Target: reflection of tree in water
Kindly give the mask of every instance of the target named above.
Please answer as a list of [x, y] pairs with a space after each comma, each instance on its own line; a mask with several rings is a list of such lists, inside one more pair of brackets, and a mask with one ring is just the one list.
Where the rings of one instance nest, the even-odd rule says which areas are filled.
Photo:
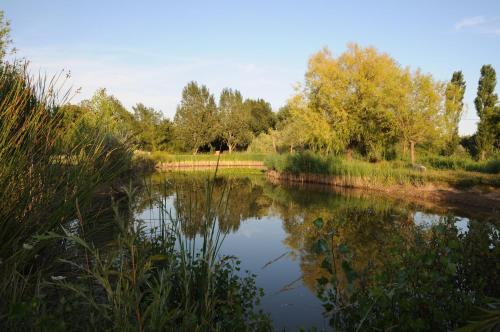
[[200, 233], [207, 222], [213, 219], [207, 216], [210, 214], [214, 215], [222, 232], [233, 232], [237, 231], [242, 221], [249, 218], [259, 218], [266, 214], [269, 203], [263, 193], [263, 187], [253, 184], [251, 180], [247, 178], [238, 178], [230, 179], [219, 177], [209, 185], [206, 180], [198, 178], [188, 178], [182, 181], [176, 181], [174, 185], [175, 195], [174, 205], [177, 212], [177, 217], [182, 221], [181, 226], [184, 233], [189, 236], [193, 236]]
[[304, 283], [314, 292], [328, 284], [332, 292], [326, 299], [323, 292], [321, 297], [333, 320], [334, 326], [342, 330], [356, 329], [366, 317], [366, 328], [379, 328], [383, 330], [395, 325], [403, 330], [414, 329], [452, 329], [464, 323], [464, 318], [475, 305], [479, 305], [489, 297], [500, 297], [500, 291], [497, 284], [500, 276], [497, 265], [500, 260], [500, 238], [498, 217], [480, 221], [470, 220], [467, 232], [459, 231], [455, 225], [456, 218], [450, 215], [442, 217], [432, 226], [417, 226], [414, 222], [415, 214], [412, 208], [388, 205], [377, 201], [343, 196], [333, 196], [328, 200], [315, 199], [306, 195], [304, 200], [274, 206], [281, 211], [287, 236], [285, 242], [299, 259]]
[[[214, 183], [211, 199], [207, 196], [208, 184], [205, 177], [188, 176], [172, 180], [169, 194], [175, 197], [175, 208], [182, 221], [182, 229], [190, 237], [199, 234], [207, 220], [213, 220], [206, 214], [211, 213], [219, 220], [221, 231], [236, 232], [242, 220], [274, 214], [281, 218], [286, 236], [283, 243], [291, 249], [291, 255], [299, 260], [304, 282], [314, 293], [322, 276], [335, 286], [341, 298], [348, 298], [348, 288], [353, 287], [362, 292], [372, 289], [380, 273], [395, 277], [402, 271], [412, 271], [412, 267], [407, 265], [412, 260], [404, 257], [404, 253], [418, 253], [420, 247], [425, 250], [436, 241], [436, 233], [430, 228], [419, 228], [414, 222], [416, 208], [409, 203], [394, 202], [353, 192], [338, 194], [292, 187], [276, 186], [257, 179], [241, 178], [218, 178]], [[474, 294], [499, 296], [495, 281], [500, 277], [496, 264], [500, 259], [498, 240], [498, 219], [487, 222], [470, 220], [468, 232], [461, 234], [455, 230], [449, 235], [461, 243], [460, 262], [457, 273], [461, 275], [460, 286]], [[334, 250], [331, 273], [324, 265], [325, 252], [318, 252], [315, 247], [320, 239], [326, 239], [325, 244], [328, 250]], [[356, 276], [354, 284], [349, 283], [345, 262], [349, 262], [349, 267]], [[435, 295], [433, 286], [420, 291], [428, 291], [430, 299]], [[315, 222], [320, 217], [323, 221], [322, 227], [318, 227]], [[453, 217], [445, 219], [453, 226]], [[432, 279], [428, 285], [434, 285]]]
[[[394, 206], [383, 200], [369, 199], [323, 193], [295, 190], [294, 193], [280, 193], [274, 207], [283, 218], [283, 227], [287, 234], [284, 243], [292, 249], [292, 256], [299, 257], [304, 282], [311, 290], [315, 292], [317, 284], [316, 280], [327, 275], [328, 271], [321, 266], [324, 256], [315, 252], [314, 247], [319, 238], [330, 238], [330, 245], [338, 246], [348, 243], [355, 270], [360, 271], [375, 270], [385, 262], [387, 251], [392, 250], [401, 242], [401, 238], [413, 227], [412, 211]], [[313, 224], [320, 217], [324, 222], [325, 226], [319, 229]], [[280, 197], [286, 197], [284, 204], [276, 204]], [[333, 266], [341, 267], [341, 261], [336, 261]], [[294, 198], [293, 204], [288, 200]]]

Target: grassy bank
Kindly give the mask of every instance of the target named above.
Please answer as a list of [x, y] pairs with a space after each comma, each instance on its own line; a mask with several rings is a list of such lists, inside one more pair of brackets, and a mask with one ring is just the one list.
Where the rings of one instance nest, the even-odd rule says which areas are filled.
[[[184, 161], [188, 162], [193, 161], [217, 161], [219, 158], [218, 156], [212, 153], [202, 153], [194, 155], [192, 154], [172, 154], [167, 152], [161, 151], [157, 151], [145, 155], [150, 158], [156, 162], [162, 162], [166, 163], [171, 162], [180, 162]], [[263, 161], [267, 158], [267, 154], [252, 153], [240, 152], [234, 152], [230, 154], [228, 153], [222, 153], [220, 157], [220, 161]]]
[[438, 170], [459, 170], [471, 172], [478, 172], [492, 174], [500, 174], [500, 156], [494, 157], [488, 160], [480, 161], [475, 160], [469, 157], [451, 156], [444, 156], [431, 155], [420, 158], [419, 162], [427, 167]]
[[335, 156], [322, 156], [311, 153], [295, 153], [297, 154], [269, 155], [265, 162], [267, 167], [280, 173], [322, 175], [335, 177], [338, 185], [357, 187], [366, 187], [396, 185], [406, 185], [421, 186], [427, 184], [441, 183], [457, 187], [470, 187], [476, 185], [486, 185], [500, 187], [500, 175], [460, 170], [442, 170], [431, 168], [423, 171], [416, 169], [409, 164], [401, 161], [384, 161], [373, 163], [357, 160], [349, 161], [343, 158]]

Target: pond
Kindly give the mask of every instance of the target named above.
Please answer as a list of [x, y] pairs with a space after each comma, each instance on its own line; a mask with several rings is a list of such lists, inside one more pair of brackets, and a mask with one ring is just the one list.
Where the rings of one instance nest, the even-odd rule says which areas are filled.
[[[416, 230], [424, 235], [436, 225], [445, 223], [454, 230], [454, 236], [478, 247], [474, 251], [474, 265], [489, 270], [491, 277], [481, 281], [484, 289], [495, 288], [494, 281], [498, 273], [498, 216], [472, 214], [468, 211], [452, 210], [437, 207], [427, 208], [403, 199], [395, 200], [372, 192], [348, 190], [337, 190], [325, 187], [275, 185], [267, 182], [263, 174], [245, 175], [222, 175], [215, 180], [212, 199], [216, 204], [218, 227], [226, 234], [219, 254], [237, 256], [241, 261], [241, 268], [256, 274], [257, 285], [266, 291], [259, 307], [271, 314], [276, 330], [292, 330], [315, 327], [321, 330], [329, 330], [331, 315], [324, 315], [326, 298], [318, 295], [322, 280], [332, 280], [331, 271], [336, 275], [336, 286], [345, 293], [353, 283], [359, 290], [366, 283], [373, 284], [373, 277], [394, 264], [394, 252], [400, 253], [408, 249], [408, 243], [416, 243], [414, 234]], [[172, 216], [184, 216], [185, 224], [181, 226], [185, 236], [196, 238], [200, 233], [200, 221], [206, 210], [206, 189], [208, 174], [200, 173], [165, 173], [154, 175], [150, 180], [156, 194], [161, 196]], [[138, 202], [137, 217], [145, 221], [147, 227], [154, 228], [159, 220], [159, 208]], [[325, 259], [328, 255], [328, 250], [320, 250], [323, 243], [339, 247], [343, 255], [328, 262], [339, 260], [336, 269], [325, 267]], [[357, 282], [349, 281], [349, 273], [356, 270]], [[408, 260], [402, 259], [398, 269], [411, 269], [404, 265]], [[444, 262], [449, 269], [453, 262]], [[481, 236], [483, 244], [476, 243]], [[431, 263], [429, 269], [436, 268]], [[489, 289], [490, 293], [499, 291]]]

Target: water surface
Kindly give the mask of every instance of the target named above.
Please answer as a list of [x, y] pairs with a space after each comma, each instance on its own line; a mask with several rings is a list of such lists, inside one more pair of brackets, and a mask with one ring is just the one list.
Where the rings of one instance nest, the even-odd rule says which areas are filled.
[[[451, 211], [446, 209], [428, 210], [416, 204], [402, 200], [395, 201], [370, 192], [348, 191], [337, 191], [324, 187], [290, 186], [274, 185], [267, 182], [263, 175], [220, 176], [216, 181], [211, 201], [224, 203], [217, 206], [217, 214], [220, 229], [227, 233], [220, 254], [238, 256], [241, 260], [242, 270], [248, 270], [257, 275], [257, 285], [266, 291], [260, 307], [270, 313], [277, 329], [295, 330], [314, 326], [320, 329], [329, 329], [328, 319], [324, 317], [322, 304], [317, 295], [317, 280], [326, 274], [321, 265], [322, 257], [312, 249], [320, 233], [314, 222], [319, 218], [335, 226], [335, 235], [340, 244], [348, 244], [353, 256], [353, 265], [358, 270], [371, 269], [375, 271], [384, 264], [385, 254], [402, 243], [397, 241], [416, 228], [425, 229], [445, 220], [452, 220], [459, 233], [465, 234], [479, 225], [498, 225], [497, 216], [475, 216], [466, 211]], [[151, 182], [164, 184], [166, 179], [168, 185], [156, 189], [173, 215], [183, 216], [186, 221], [181, 230], [188, 236], [196, 237], [201, 231], [199, 222], [206, 210], [206, 198], [207, 174], [189, 173], [170, 173], [154, 176]], [[159, 209], [138, 203], [138, 216], [152, 228], [158, 219]]]

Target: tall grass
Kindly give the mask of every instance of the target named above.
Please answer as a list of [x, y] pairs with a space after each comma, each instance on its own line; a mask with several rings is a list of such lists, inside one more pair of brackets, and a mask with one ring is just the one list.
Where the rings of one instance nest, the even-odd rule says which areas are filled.
[[282, 173], [289, 173], [294, 174], [307, 173], [334, 176], [341, 178], [346, 184], [360, 179], [368, 183], [379, 184], [413, 184], [418, 185], [424, 183], [424, 177], [422, 173], [409, 168], [405, 164], [398, 162], [380, 162], [375, 164], [363, 161], [355, 160], [348, 161], [340, 157], [331, 155], [323, 156], [309, 152], [281, 155], [272, 155], [266, 161], [266, 167]]
[[421, 162], [426, 165], [435, 169], [460, 170], [494, 174], [500, 174], [500, 158], [498, 157], [487, 160], [481, 161], [476, 161], [469, 157], [451, 156], [447, 157], [434, 155], [435, 156], [427, 156], [421, 159]]
[[130, 155], [106, 133], [96, 130], [81, 136], [77, 145], [67, 145], [66, 130], [63, 126], [58, 111], [58, 105], [67, 99], [68, 93], [58, 94], [59, 79], [34, 78], [29, 75], [25, 64], [0, 64], [0, 187], [0, 264], [0, 322], [11, 314], [13, 310], [27, 304], [36, 292], [39, 281], [53, 266], [52, 256], [57, 251], [49, 241], [36, 242], [35, 236], [53, 230], [77, 217], [79, 211], [90, 211], [97, 194], [109, 190], [109, 186], [126, 172]]
[[285, 174], [292, 174], [296, 175], [307, 174], [320, 178], [325, 175], [334, 178], [332, 183], [349, 187], [358, 187], [381, 188], [388, 185], [422, 185], [430, 183], [440, 183], [460, 187], [470, 187], [476, 185], [500, 186], [500, 177], [496, 174], [484, 174], [459, 170], [438, 170], [430, 168], [424, 171], [416, 169], [410, 164], [400, 161], [383, 161], [374, 163], [358, 160], [347, 160], [341, 157], [330, 155], [323, 156], [309, 152], [302, 152], [293, 154], [271, 155], [266, 159], [265, 163], [268, 168]]

